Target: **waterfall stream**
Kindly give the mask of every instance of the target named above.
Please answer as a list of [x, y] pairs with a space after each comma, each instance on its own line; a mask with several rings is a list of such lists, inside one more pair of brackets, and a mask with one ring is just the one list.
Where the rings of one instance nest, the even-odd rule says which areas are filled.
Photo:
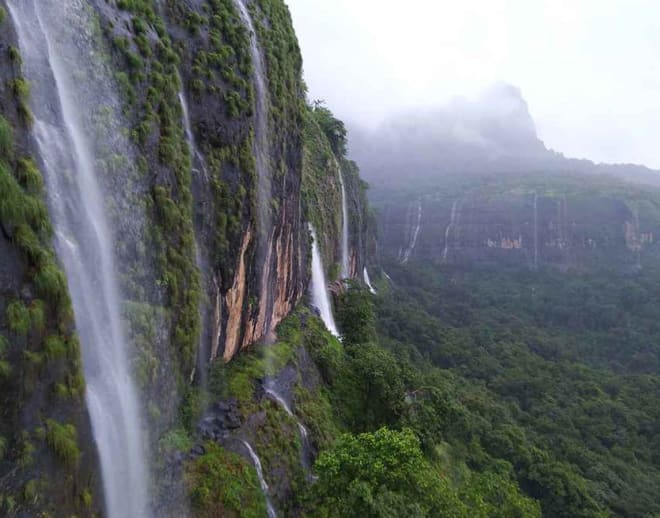
[[[49, 208], [55, 232], [55, 248], [67, 275], [81, 347], [86, 385], [86, 401], [99, 454], [107, 515], [111, 518], [142, 517], [149, 516], [147, 463], [137, 391], [130, 372], [129, 349], [121, 316], [121, 300], [114, 254], [116, 245], [106, 209], [106, 198], [100, 186], [94, 122], [100, 113], [119, 113], [120, 109], [110, 70], [104, 66], [94, 43], [94, 15], [89, 5], [81, 0], [8, 0], [7, 4], [16, 27], [26, 76], [32, 86], [31, 107], [34, 117], [34, 133], [47, 186]], [[118, 132], [113, 142], [103, 142], [121, 157], [131, 157], [130, 146]]]
[[264, 476], [261, 461], [252, 447], [247, 441], [241, 440], [242, 444], [246, 447], [256, 470], [261, 489], [265, 497], [266, 501], [268, 518], [276, 518], [276, 513], [269, 496], [269, 488]]
[[445, 245], [443, 251], [442, 258], [442, 262], [446, 263], [448, 256], [449, 249], [450, 245], [450, 237], [456, 223], [457, 211], [459, 200], [454, 200], [451, 210], [450, 221], [446, 228], [445, 235]]
[[320, 316], [327, 328], [334, 336], [339, 337], [339, 333], [333, 316], [330, 298], [328, 293], [324, 267], [316, 233], [313, 227], [310, 224], [310, 231], [312, 235], [313, 242], [312, 247], [312, 278], [310, 287], [312, 296], [312, 304], [320, 311]]
[[[178, 95], [182, 111], [182, 120], [187, 143], [191, 159], [192, 174], [193, 178], [201, 174], [208, 186], [209, 179], [208, 172], [204, 157], [199, 150], [192, 128], [187, 100], [182, 87]], [[205, 310], [201, 299], [198, 310], [200, 319], [200, 331], [199, 336], [197, 365], [190, 375], [190, 382], [194, 381], [196, 373], [204, 384], [206, 375], [204, 362], [208, 360], [210, 353], [204, 342], [205, 336], [205, 330], [208, 324]], [[195, 235], [195, 257], [196, 265], [200, 273], [200, 283], [204, 292], [205, 281], [204, 277], [205, 273], [209, 271], [208, 266], [208, 256], [200, 246]]]
[[265, 393], [272, 398], [275, 402], [281, 406], [288, 416], [295, 420], [299, 430], [301, 441], [302, 450], [301, 455], [301, 464], [306, 471], [311, 471], [311, 466], [312, 456], [311, 445], [309, 439], [309, 433], [307, 429], [295, 415], [286, 401], [276, 390], [271, 381], [266, 387]]
[[417, 204], [416, 218], [414, 226], [410, 235], [409, 243], [406, 249], [403, 254], [402, 260], [402, 264], [407, 263], [415, 249], [421, 228], [422, 214], [422, 203], [420, 199]]
[[345, 185], [343, 179], [343, 175], [341, 167], [337, 160], [337, 165], [339, 173], [339, 180], [341, 189], [342, 207], [342, 219], [341, 264], [341, 276], [344, 280], [350, 277], [349, 250], [349, 220], [347, 200]]
[[365, 265], [363, 272], [363, 277], [365, 284], [371, 293], [375, 295], [377, 292], [371, 283], [367, 268]]

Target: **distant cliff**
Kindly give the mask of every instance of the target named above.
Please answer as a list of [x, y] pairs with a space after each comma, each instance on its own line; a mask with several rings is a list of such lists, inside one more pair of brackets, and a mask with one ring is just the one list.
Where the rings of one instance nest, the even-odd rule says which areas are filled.
[[660, 192], [652, 188], [643, 190], [606, 179], [595, 180], [572, 175], [536, 183], [533, 179], [503, 175], [498, 178], [482, 178], [460, 189], [450, 183], [432, 193], [395, 197], [387, 190], [379, 191], [375, 197], [379, 215], [379, 243], [383, 255], [400, 262], [419, 261], [453, 265], [515, 265], [533, 268], [548, 266], [563, 268], [612, 268], [623, 270], [642, 267], [646, 261], [655, 261], [660, 251], [658, 240], [660, 229]]

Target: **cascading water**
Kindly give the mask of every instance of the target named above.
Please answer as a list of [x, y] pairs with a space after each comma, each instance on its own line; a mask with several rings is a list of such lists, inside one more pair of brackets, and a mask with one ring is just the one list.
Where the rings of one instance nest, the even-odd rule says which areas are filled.
[[456, 223], [457, 211], [459, 200], [455, 200], [452, 206], [450, 218], [450, 222], [446, 228], [445, 235], [445, 244], [442, 256], [442, 262], [444, 263], [447, 261], [450, 242], [449, 244], [450, 237]]
[[411, 233], [409, 243], [403, 255], [402, 264], [407, 263], [415, 249], [421, 227], [422, 215], [422, 203], [420, 199], [417, 205], [417, 211], [415, 223]]
[[260, 302], [259, 306], [264, 320], [269, 297], [270, 283], [270, 264], [271, 254], [269, 248], [270, 239], [272, 232], [271, 198], [272, 190], [271, 183], [269, 123], [269, 94], [267, 86], [267, 78], [264, 62], [259, 47], [256, 30], [251, 16], [247, 8], [246, 0], [234, 0], [235, 5], [239, 12], [242, 21], [249, 32], [251, 61], [253, 66], [253, 81], [255, 92], [255, 107], [254, 152], [257, 176], [257, 204], [259, 237], [257, 253], [259, 261], [262, 265]]
[[299, 429], [302, 448], [301, 459], [304, 470], [311, 471], [311, 447], [309, 439], [309, 434], [307, 429], [295, 415], [286, 401], [276, 390], [271, 380], [270, 379], [265, 391], [268, 396], [269, 396], [284, 409], [288, 416], [295, 420]]
[[316, 233], [313, 227], [309, 226], [312, 237], [312, 278], [310, 287], [312, 296], [312, 304], [319, 310], [321, 318], [325, 324], [327, 329], [335, 336], [339, 338], [339, 333], [334, 318], [328, 293], [326, 279]]
[[[208, 174], [205, 160], [203, 156], [200, 152], [197, 146], [196, 140], [193, 133], [189, 114], [189, 110], [187, 100], [184, 91], [180, 90], [178, 95], [182, 110], [183, 122], [186, 139], [189, 149], [193, 166], [193, 173], [201, 172], [206, 179], [208, 179]], [[196, 169], [197, 166], [200, 170]]]
[[337, 161], [337, 165], [339, 173], [339, 180], [341, 189], [342, 205], [342, 231], [341, 254], [341, 276], [345, 279], [350, 277], [349, 254], [349, 219], [347, 201], [346, 191], [341, 168]]
[[366, 285], [371, 293], [375, 295], [377, 292], [371, 283], [367, 268], [368, 267], [364, 267], [363, 274], [363, 278]]
[[266, 500], [268, 518], [276, 518], [276, 513], [269, 496], [269, 488], [263, 474], [263, 469], [259, 458], [250, 444], [247, 441], [243, 440], [241, 442], [247, 449], [255, 468], [261, 488]]
[[[209, 178], [205, 159], [199, 150], [197, 144], [192, 128], [187, 99], [182, 88], [178, 95], [182, 111], [182, 120], [187, 143], [191, 159], [192, 173], [193, 178], [197, 177], [201, 174], [208, 184]], [[204, 310], [202, 301], [200, 302], [199, 313], [201, 325], [201, 330], [199, 338], [197, 367], [192, 372], [190, 377], [191, 383], [197, 373], [204, 384], [206, 374], [204, 365], [210, 353], [204, 345], [205, 331], [207, 324], [206, 312]], [[200, 273], [200, 280], [204, 284], [204, 275], [208, 270], [208, 259], [206, 255], [195, 238], [195, 257], [196, 265]]]
[[[106, 214], [104, 199], [97, 178], [94, 128], [89, 126], [89, 117], [102, 106], [118, 113], [119, 105], [109, 71], [93, 58], [94, 20], [90, 7], [81, 0], [8, 0], [7, 4], [18, 33], [25, 74], [32, 87], [31, 107], [35, 118], [34, 131], [48, 188], [49, 206], [55, 231], [55, 246], [67, 275], [82, 351], [86, 388], [86, 399], [96, 444], [99, 452], [107, 513], [110, 518], [141, 517], [149, 516], [147, 462], [137, 392], [130, 374], [125, 330], [120, 315], [120, 296], [113, 252], [115, 245]], [[115, 142], [109, 143], [120, 156], [130, 156], [129, 145], [118, 135]]]

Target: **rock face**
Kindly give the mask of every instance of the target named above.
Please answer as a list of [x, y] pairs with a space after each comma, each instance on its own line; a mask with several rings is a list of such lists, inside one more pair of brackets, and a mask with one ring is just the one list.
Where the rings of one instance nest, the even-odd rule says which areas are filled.
[[548, 265], [564, 268], [590, 268], [605, 267], [628, 268], [642, 265], [645, 259], [660, 252], [655, 242], [660, 230], [660, 221], [654, 202], [636, 194], [620, 195], [595, 192], [552, 194], [537, 191], [513, 192], [465, 193], [456, 198], [429, 197], [407, 202], [386, 202], [379, 208], [380, 246], [383, 254], [400, 262], [421, 261], [454, 265], [497, 264], [522, 265], [532, 268]]
[[[115, 235], [117, 263], [130, 352], [153, 445], [180, 419], [181, 402], [195, 384], [203, 385], [210, 362], [229, 361], [256, 342], [270, 339], [274, 329], [304, 297], [309, 281], [309, 238], [307, 223], [324, 214], [318, 227], [328, 268], [335, 271], [341, 252], [341, 203], [337, 163], [343, 172], [349, 216], [349, 276], [360, 277], [367, 261], [375, 262], [374, 223], [367, 211], [366, 188], [355, 165], [347, 160], [344, 151], [331, 150], [330, 135], [315, 127], [316, 146], [309, 137], [301, 57], [288, 10], [283, 0], [243, 0], [255, 30], [250, 32], [234, 0], [203, 0], [132, 2], [84, 0], [94, 12], [94, 27], [79, 36], [93, 42], [94, 61], [114, 78], [123, 126], [110, 125], [101, 105], [86, 127], [103, 147], [99, 134], [111, 139], [120, 133], [130, 137], [134, 167], [127, 167], [125, 157], [98, 150], [97, 175]], [[0, 184], [0, 416], [0, 515], [16, 502], [26, 517], [57, 509], [58, 514], [83, 516], [99, 514], [103, 506], [96, 455], [84, 400], [84, 383], [64, 278], [50, 243], [49, 220], [39, 189], [29, 184], [21, 159], [36, 157], [27, 108], [28, 87], [20, 82], [21, 67], [11, 18], [5, 15], [6, 1], [0, 2], [0, 114], [12, 128], [15, 152], [8, 153], [0, 130], [0, 166], [4, 160], [40, 219], [19, 227], [5, 208], [7, 183]], [[255, 161], [257, 111], [266, 105], [269, 204], [258, 203], [258, 178]], [[81, 461], [69, 464], [48, 448], [47, 435], [60, 424], [77, 438]], [[39, 330], [17, 333], [7, 313], [14, 301], [36, 318]], [[256, 42], [267, 86], [267, 103], [257, 103], [251, 42]], [[58, 280], [58, 304], [49, 305], [34, 279], [44, 269]], [[46, 348], [47, 340], [62, 335], [68, 352]], [[130, 206], [145, 212], [144, 226], [131, 219]], [[261, 224], [260, 210], [268, 213], [269, 226]], [[46, 474], [56, 482], [48, 485], [38, 478]], [[15, 496], [37, 492], [38, 499]], [[313, 174], [305, 174], [306, 165], [313, 164]]]

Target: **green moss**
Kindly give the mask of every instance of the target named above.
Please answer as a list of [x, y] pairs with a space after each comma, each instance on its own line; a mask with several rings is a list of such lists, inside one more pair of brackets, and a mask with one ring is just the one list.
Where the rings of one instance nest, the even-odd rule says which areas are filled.
[[7, 13], [5, 9], [2, 7], [0, 7], [0, 25], [4, 23], [7, 17]]
[[29, 480], [25, 485], [23, 489], [23, 498], [26, 503], [31, 504], [29, 503], [35, 504], [38, 497], [38, 486], [36, 480]]
[[266, 515], [266, 503], [257, 478], [256, 471], [245, 459], [233, 453], [227, 451], [215, 443], [209, 442], [204, 445], [206, 453], [187, 465], [185, 479], [190, 492], [193, 509], [198, 516], [242, 516], [248, 518], [259, 518]]
[[38, 272], [34, 280], [38, 293], [50, 301], [57, 304], [66, 299], [67, 293], [66, 279], [61, 269], [54, 264], [46, 264]]
[[[194, 240], [192, 220], [191, 162], [181, 120], [182, 115], [178, 95], [180, 86], [177, 72], [178, 57], [173, 50], [163, 22], [154, 9], [153, 3], [142, 0], [121, 0], [117, 6], [132, 14], [131, 25], [132, 34], [130, 38], [111, 36], [115, 49], [126, 62], [129, 74], [119, 73], [116, 78], [126, 101], [126, 109], [135, 119], [132, 135], [144, 158], [157, 155], [158, 163], [151, 164], [158, 177], [147, 201], [148, 216], [152, 224], [147, 226], [149, 230], [150, 249], [154, 252], [159, 279], [156, 285], [166, 293], [165, 307], [170, 308], [170, 341], [178, 369], [176, 373], [179, 384], [183, 385], [184, 374], [192, 370], [200, 326], [198, 309], [200, 294], [199, 274], [194, 261]], [[145, 347], [141, 347], [141, 379], [145, 384], [153, 380], [156, 356]], [[150, 174], [148, 161], [143, 161], [145, 174]]]
[[7, 157], [11, 157], [13, 154], [13, 131], [10, 125], [7, 120], [0, 116], [0, 155]]
[[80, 456], [80, 452], [77, 441], [77, 433], [75, 427], [70, 424], [62, 424], [49, 419], [46, 423], [47, 432], [46, 433], [46, 442], [58, 459], [65, 464], [71, 466], [75, 466], [78, 462]]
[[7, 451], [7, 441], [5, 437], [1, 436], [0, 437], [0, 461], [2, 461]]
[[22, 63], [22, 59], [19, 51], [18, 48], [17, 48], [13, 46], [9, 46], [8, 51], [9, 58], [14, 65], [20, 66]]
[[38, 195], [42, 193], [43, 185], [43, 179], [40, 171], [32, 159], [28, 158], [22, 158], [18, 160], [17, 177], [22, 187], [29, 193]]
[[159, 450], [166, 454], [170, 454], [174, 452], [187, 452], [194, 446], [194, 442], [188, 431], [184, 429], [175, 429], [170, 431], [159, 441]]
[[19, 447], [17, 462], [21, 468], [26, 468], [32, 465], [34, 461], [34, 454], [36, 450], [35, 446], [31, 441], [29, 435], [26, 431], [23, 431], [21, 435], [21, 439]]
[[31, 318], [29, 309], [21, 302], [15, 301], [8, 305], [6, 312], [6, 316], [9, 328], [12, 332], [18, 335], [23, 336], [27, 335], [31, 328]]
[[67, 352], [67, 348], [66, 344], [63, 339], [59, 336], [51, 336], [46, 339], [45, 344], [45, 349], [44, 351], [49, 361], [52, 361], [66, 357]]

